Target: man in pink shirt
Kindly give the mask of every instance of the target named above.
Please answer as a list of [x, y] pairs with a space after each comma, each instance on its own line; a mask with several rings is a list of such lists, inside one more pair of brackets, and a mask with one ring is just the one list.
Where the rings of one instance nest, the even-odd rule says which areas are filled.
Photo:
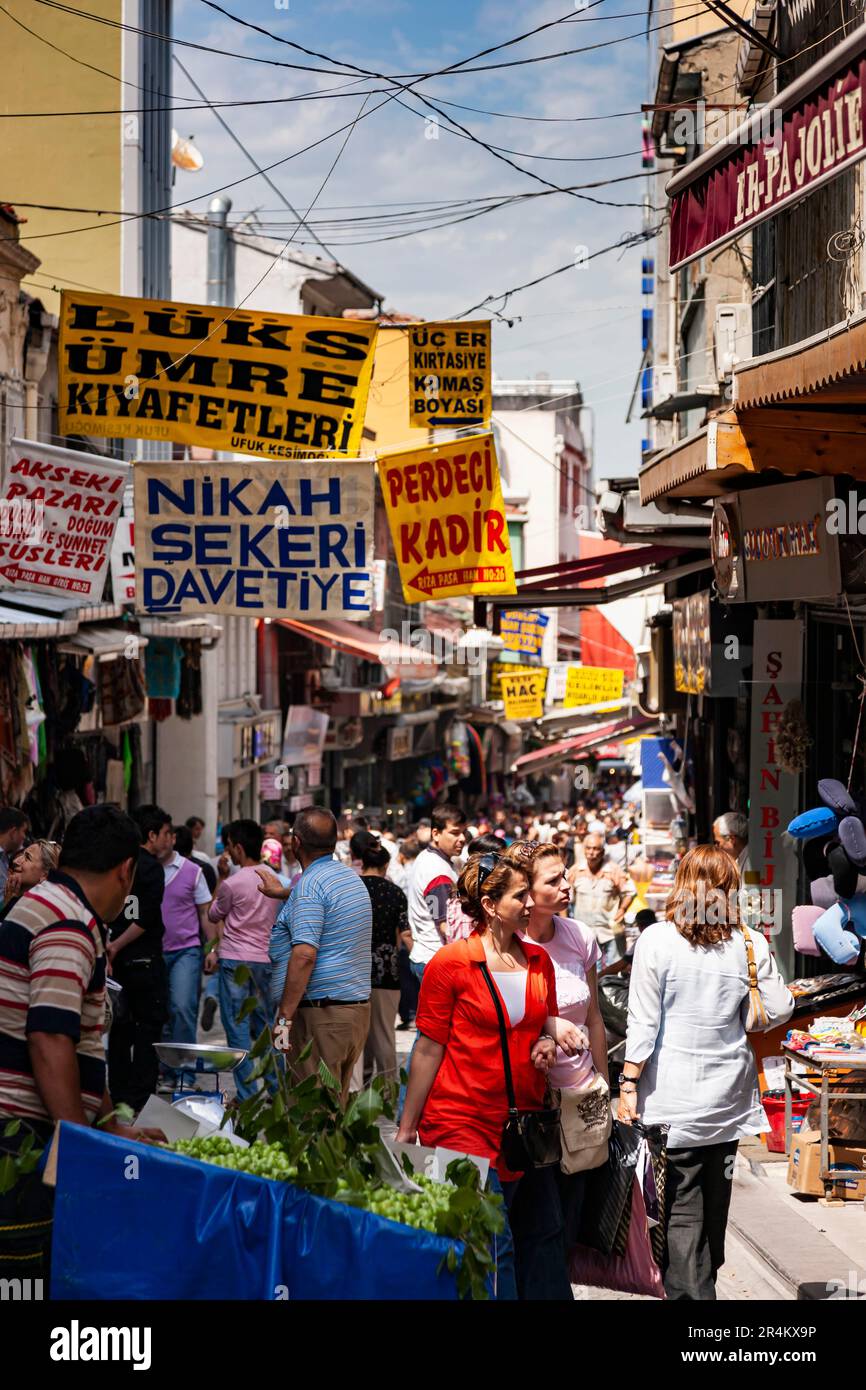
[[[280, 903], [261, 894], [257, 868], [260, 864], [264, 830], [254, 821], [242, 818], [223, 828], [223, 837], [232, 863], [238, 867], [232, 874], [225, 854], [218, 863], [219, 887], [208, 912], [209, 920], [216, 925], [219, 948], [206, 956], [205, 969], [209, 974], [218, 969], [220, 1010], [229, 1046], [248, 1050], [266, 1026], [271, 969], [269, 954], [270, 935]], [[238, 1098], [243, 1100], [254, 1094], [256, 1087], [248, 1081], [253, 1065], [248, 1058], [235, 1073]], [[239, 1018], [245, 1000], [251, 996], [257, 999], [257, 1006], [250, 1016]], [[251, 977], [242, 984], [234, 980], [235, 969], [245, 964]]]

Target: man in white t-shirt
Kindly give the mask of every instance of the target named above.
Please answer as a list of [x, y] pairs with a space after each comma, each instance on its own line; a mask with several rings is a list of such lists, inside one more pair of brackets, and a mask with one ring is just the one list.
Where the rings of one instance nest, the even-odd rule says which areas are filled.
[[411, 873], [408, 900], [408, 917], [413, 940], [410, 956], [410, 968], [420, 982], [426, 965], [446, 940], [445, 932], [447, 903], [458, 877], [453, 861], [461, 852], [465, 838], [466, 816], [458, 806], [447, 804], [435, 808], [432, 814], [431, 843], [416, 859]]

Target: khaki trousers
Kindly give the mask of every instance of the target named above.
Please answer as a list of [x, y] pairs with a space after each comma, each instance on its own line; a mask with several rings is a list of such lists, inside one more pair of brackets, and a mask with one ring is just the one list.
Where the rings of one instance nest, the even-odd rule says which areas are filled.
[[371, 1011], [369, 1031], [363, 1051], [356, 1061], [350, 1087], [352, 1091], [364, 1090], [364, 1075], [372, 1076], [381, 1072], [390, 1079], [397, 1080], [398, 1074], [395, 1029], [400, 993], [400, 989], [373, 988], [371, 992]]
[[[318, 1073], [319, 1060], [323, 1061], [340, 1083], [343, 1102], [347, 1100], [354, 1064], [363, 1051], [370, 1024], [370, 1002], [359, 1004], [328, 1006], [323, 1008], [299, 1007], [294, 1017], [287, 1060], [290, 1075], [296, 1082]], [[310, 1039], [313, 1044], [311, 1054], [302, 1062], [298, 1062], [298, 1056]]]

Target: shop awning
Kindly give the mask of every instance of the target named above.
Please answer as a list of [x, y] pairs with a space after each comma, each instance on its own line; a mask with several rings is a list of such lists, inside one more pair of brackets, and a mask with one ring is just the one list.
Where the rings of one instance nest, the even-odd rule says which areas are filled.
[[773, 98], [771, 103], [754, 111], [726, 138], [716, 142], [672, 177], [665, 188], [671, 200], [670, 267], [672, 272], [715, 249], [727, 245], [763, 221], [799, 201], [866, 157], [866, 132], [861, 114], [866, 78], [866, 25], [861, 24]]
[[513, 765], [512, 771], [521, 774], [535, 773], [563, 762], [576, 759], [606, 745], [612, 740], [638, 733], [642, 737], [658, 730], [658, 721], [639, 715], [599, 726], [574, 737], [551, 744], [520, 756]]
[[[810, 417], [823, 402], [836, 413], [836, 425], [841, 428], [847, 423], [837, 408], [849, 405], [866, 407], [866, 313], [860, 313], [792, 346], [740, 363], [733, 371], [733, 402], [738, 411], [779, 402], [792, 402], [802, 397], [810, 409]], [[862, 422], [853, 416], [849, 422], [854, 433], [855, 426], [862, 440]]]
[[78, 625], [77, 620], [51, 617], [35, 613], [31, 614], [3, 605], [0, 609], [0, 640], [11, 640], [50, 639], [72, 635], [77, 631]]
[[433, 678], [441, 664], [431, 650], [407, 645], [386, 636], [387, 629], [380, 632], [362, 627], [352, 622], [336, 620], [310, 623], [295, 619], [281, 618], [276, 620], [280, 625], [321, 645], [343, 652], [360, 660], [379, 663], [387, 669], [414, 679]]
[[213, 619], [201, 617], [185, 617], [163, 619], [140, 617], [138, 621], [139, 632], [148, 637], [167, 637], [179, 640], [184, 639], [200, 639], [206, 641], [211, 641], [222, 633], [222, 628]]
[[112, 660], [123, 655], [130, 650], [130, 639], [134, 640], [137, 650], [148, 646], [148, 638], [137, 633], [130, 627], [87, 625], [81, 625], [71, 640], [62, 642], [59, 649], [70, 654], [89, 656], [96, 656], [98, 660]]

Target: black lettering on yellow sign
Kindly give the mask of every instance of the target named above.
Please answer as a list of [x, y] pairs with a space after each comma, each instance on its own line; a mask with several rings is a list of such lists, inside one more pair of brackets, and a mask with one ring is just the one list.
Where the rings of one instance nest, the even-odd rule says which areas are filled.
[[422, 427], [482, 425], [489, 420], [492, 406], [490, 320], [477, 321], [426, 323], [413, 326], [409, 331], [409, 424]]
[[378, 325], [365, 322], [289, 315], [64, 291], [61, 297], [59, 360], [60, 427], [62, 433], [167, 440], [271, 458], [323, 458], [359, 455]]

